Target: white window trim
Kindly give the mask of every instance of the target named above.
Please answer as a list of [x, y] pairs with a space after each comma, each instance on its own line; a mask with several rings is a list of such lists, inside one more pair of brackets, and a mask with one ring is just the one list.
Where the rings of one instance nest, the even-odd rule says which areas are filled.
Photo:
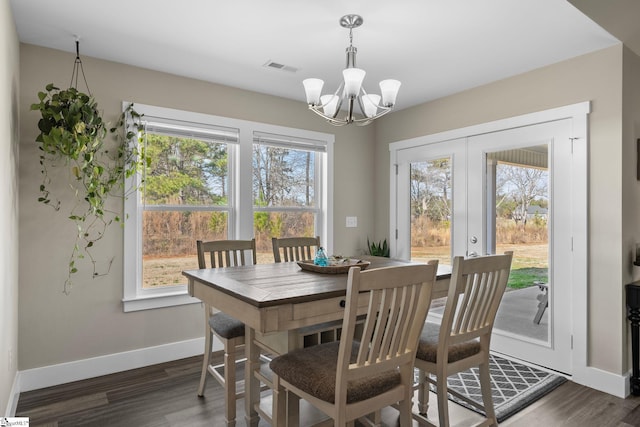
[[[328, 237], [333, 235], [333, 213], [329, 202], [333, 197], [333, 157], [335, 136], [330, 134], [204, 114], [135, 103], [134, 107], [137, 112], [143, 115], [235, 128], [240, 132], [239, 144], [230, 144], [231, 158], [230, 173], [233, 177], [229, 190], [230, 197], [229, 204], [230, 214], [229, 239], [247, 239], [253, 237], [252, 174], [245, 172], [252, 170], [253, 132], [262, 132], [302, 138], [326, 141], [326, 161], [320, 162], [322, 177], [319, 184], [321, 197], [320, 206], [321, 213], [317, 226], [317, 233], [330, 251], [332, 244]], [[129, 195], [124, 203], [123, 294], [123, 310], [127, 312], [189, 304], [200, 303], [200, 300], [188, 295], [186, 286], [173, 286], [156, 289], [142, 289], [141, 283], [142, 271], [141, 253], [142, 249], [142, 207], [136, 194]], [[133, 176], [126, 183], [126, 188], [131, 188], [140, 181], [140, 176]], [[124, 101], [122, 106], [123, 111], [132, 103]]]

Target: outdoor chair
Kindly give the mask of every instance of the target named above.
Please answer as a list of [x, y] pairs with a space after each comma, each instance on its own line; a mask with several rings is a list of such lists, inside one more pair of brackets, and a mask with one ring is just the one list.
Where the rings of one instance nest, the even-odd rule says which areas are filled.
[[485, 421], [479, 425], [497, 425], [492, 396], [489, 363], [490, 340], [496, 314], [507, 284], [510, 271], [513, 252], [507, 252], [503, 255], [494, 255], [464, 259], [458, 256], [454, 258], [450, 285], [441, 324], [426, 323], [418, 344], [415, 365], [419, 372], [418, 389], [418, 414], [413, 415], [419, 422], [433, 425], [426, 417], [429, 400], [429, 383], [435, 383], [437, 394], [439, 427], [449, 427], [448, 392], [474, 406], [479, 405], [447, 387], [447, 377], [475, 366], [479, 367], [480, 381], [484, 411], [486, 415]]
[[548, 284], [540, 281], [533, 281], [534, 285], [538, 286], [538, 287], [541, 292], [537, 297], [538, 302], [538, 309], [534, 317], [533, 324], [539, 325], [543, 315], [545, 311], [548, 307]]
[[[361, 271], [359, 267], [352, 267], [349, 271], [341, 340], [293, 351], [273, 359], [270, 364], [273, 374], [273, 426], [284, 426], [290, 421], [297, 426], [297, 420], [287, 420], [287, 392], [298, 397], [289, 397], [289, 406], [298, 402], [298, 398], [302, 398], [332, 418], [335, 426], [343, 426], [360, 417], [377, 413], [381, 408], [398, 404], [401, 427], [410, 426], [413, 389], [413, 368], [418, 340], [426, 317], [437, 272], [437, 261], [432, 261], [428, 264], [416, 264]], [[362, 335], [356, 336], [358, 311], [367, 306]], [[297, 414], [295, 408], [288, 407], [290, 413]]]

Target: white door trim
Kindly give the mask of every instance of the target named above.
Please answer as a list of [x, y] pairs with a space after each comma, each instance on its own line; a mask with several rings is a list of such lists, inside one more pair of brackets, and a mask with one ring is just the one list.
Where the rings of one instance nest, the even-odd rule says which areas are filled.
[[573, 340], [572, 359], [572, 380], [581, 384], [589, 384], [589, 371], [587, 363], [588, 338], [587, 331], [588, 318], [587, 305], [588, 275], [587, 276], [588, 234], [588, 117], [590, 111], [590, 101], [570, 105], [457, 129], [395, 142], [389, 145], [390, 155], [390, 253], [393, 258], [397, 253], [396, 231], [398, 227], [397, 202], [397, 157], [399, 150], [410, 148], [493, 132], [568, 118], [572, 119], [572, 130], [574, 165], [571, 172], [573, 183], [572, 191], [575, 197], [572, 207], [573, 229], [573, 280], [571, 284], [571, 293], [575, 299], [571, 318], [572, 322], [571, 328]]

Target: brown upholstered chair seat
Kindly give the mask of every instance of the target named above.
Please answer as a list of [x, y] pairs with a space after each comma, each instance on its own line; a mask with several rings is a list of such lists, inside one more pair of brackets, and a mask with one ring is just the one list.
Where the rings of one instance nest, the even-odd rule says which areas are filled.
[[[440, 329], [440, 325], [435, 323], [427, 322], [421, 334], [417, 349], [416, 358], [429, 362], [436, 363], [437, 359], [438, 344]], [[451, 363], [467, 358], [480, 352], [481, 348], [480, 341], [477, 339], [459, 343], [453, 344], [449, 346], [448, 357], [448, 362]]]
[[[285, 380], [305, 392], [326, 402], [335, 403], [336, 369], [340, 342], [337, 341], [296, 350], [275, 358], [270, 363], [271, 370]], [[365, 400], [385, 392], [400, 384], [401, 378], [399, 371], [392, 370], [371, 377], [349, 382], [347, 388], [347, 403], [351, 403]], [[352, 362], [355, 361], [360, 343], [354, 342], [352, 346]]]

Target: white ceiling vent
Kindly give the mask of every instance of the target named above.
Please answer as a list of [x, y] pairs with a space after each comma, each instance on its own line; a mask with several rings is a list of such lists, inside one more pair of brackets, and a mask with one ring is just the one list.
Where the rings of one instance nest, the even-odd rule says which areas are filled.
[[264, 67], [294, 73], [298, 71], [298, 69], [294, 67], [282, 64], [269, 60], [264, 64], [263, 65]]

